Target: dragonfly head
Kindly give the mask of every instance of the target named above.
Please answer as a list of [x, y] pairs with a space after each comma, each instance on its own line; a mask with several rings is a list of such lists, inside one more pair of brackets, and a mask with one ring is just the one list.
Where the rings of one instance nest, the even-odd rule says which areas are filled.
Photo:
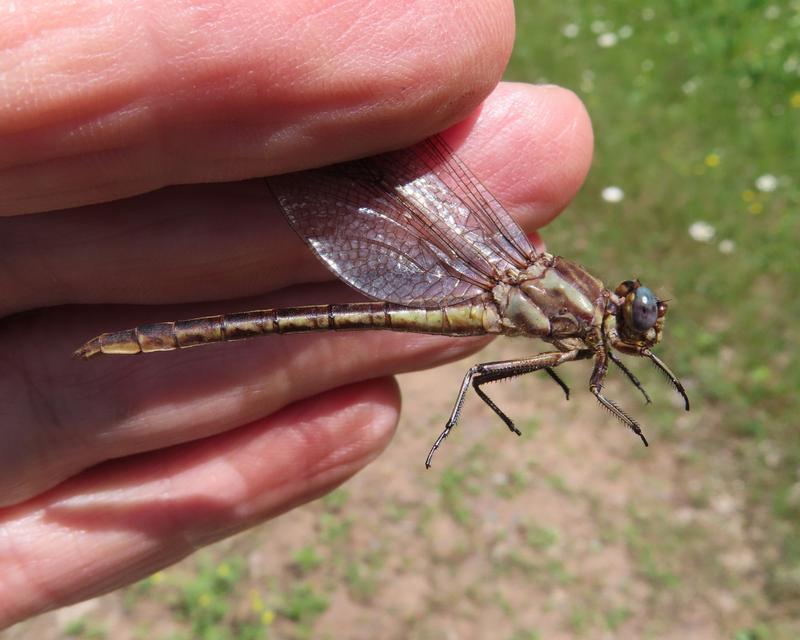
[[638, 280], [623, 281], [614, 291], [621, 302], [617, 305], [616, 316], [616, 321], [618, 333], [621, 340], [632, 352], [641, 353], [641, 349], [648, 349], [656, 344], [661, 340], [667, 305], [665, 301], [660, 301], [650, 289], [642, 285]]
[[616, 289], [607, 308], [603, 328], [613, 347], [624, 353], [646, 357], [665, 375], [685, 401], [685, 410], [689, 411], [689, 399], [683, 386], [674, 374], [650, 349], [661, 340], [667, 307], [666, 301], [659, 300], [649, 288], [642, 286], [638, 279], [623, 282]]

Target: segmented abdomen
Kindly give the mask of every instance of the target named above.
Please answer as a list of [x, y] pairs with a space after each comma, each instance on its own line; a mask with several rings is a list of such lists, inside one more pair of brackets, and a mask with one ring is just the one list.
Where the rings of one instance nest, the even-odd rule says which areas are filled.
[[212, 343], [244, 339], [261, 335], [332, 330], [361, 330], [378, 329], [459, 336], [500, 332], [494, 307], [483, 303], [458, 305], [439, 309], [413, 309], [389, 303], [367, 302], [363, 303], [324, 305], [261, 310], [197, 318], [188, 320], [147, 324], [123, 331], [102, 334], [88, 342], [74, 354], [86, 358], [101, 354], [132, 354], [174, 350]]

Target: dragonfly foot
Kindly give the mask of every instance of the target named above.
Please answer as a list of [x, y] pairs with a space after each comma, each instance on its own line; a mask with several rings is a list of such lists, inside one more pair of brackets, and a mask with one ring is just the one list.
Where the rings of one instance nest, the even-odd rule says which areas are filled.
[[444, 440], [449, 434], [453, 426], [453, 425], [448, 423], [448, 424], [442, 432], [437, 438], [430, 450], [425, 463], [426, 469], [430, 469], [432, 465], [432, 459], [434, 454], [438, 449]]

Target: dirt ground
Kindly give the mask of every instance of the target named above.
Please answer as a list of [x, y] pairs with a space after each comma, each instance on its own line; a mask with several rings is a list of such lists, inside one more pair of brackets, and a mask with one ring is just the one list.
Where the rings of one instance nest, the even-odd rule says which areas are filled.
[[[632, 639], [738, 638], [758, 623], [763, 606], [758, 556], [743, 511], [742, 487], [727, 474], [724, 447], [713, 460], [696, 454], [695, 434], [713, 432], [713, 417], [701, 407], [688, 415], [672, 404], [670, 394], [657, 394], [655, 405], [645, 407], [633, 391], [613, 382], [608, 391], [645, 424], [651, 445], [649, 449], [598, 407], [586, 389], [588, 363], [567, 364], [563, 374], [573, 390], [570, 402], [544, 374], [488, 387], [488, 392], [518, 424], [524, 435], [517, 439], [473, 396], [468, 400], [457, 432], [443, 445], [430, 472], [422, 466], [429, 446], [444, 422], [465, 368], [480, 359], [508, 358], [520, 344], [498, 341], [479, 357], [401, 378], [405, 409], [398, 434], [384, 455], [330, 498], [311, 504], [203, 552], [216, 563], [235, 556], [243, 559], [244, 571], [228, 604], [246, 618], [250, 609], [268, 611], [262, 637], [281, 638], [555, 640], [578, 637]], [[112, 639], [195, 637], [166, 591], [197, 573], [198, 558], [191, 558], [164, 572], [163, 584], [148, 591], [127, 590], [36, 619], [6, 632], [2, 638], [58, 638], [78, 620], [92, 621], [77, 637], [88, 637], [87, 628]], [[290, 612], [286, 595], [300, 585], [323, 599], [316, 613], [304, 614], [308, 596]]]

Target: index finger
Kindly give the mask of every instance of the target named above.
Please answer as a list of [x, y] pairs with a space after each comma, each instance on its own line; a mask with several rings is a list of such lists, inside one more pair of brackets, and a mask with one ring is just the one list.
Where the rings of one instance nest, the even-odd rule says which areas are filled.
[[390, 0], [357, 3], [286, 0], [267, 4], [255, 1], [172, 3], [111, 3], [96, 1], [85, 3], [23, 3], [16, 12], [0, 21], [0, 42], [6, 43], [0, 62], [0, 215], [40, 211], [114, 199], [171, 184], [231, 180], [284, 172], [404, 146], [461, 119], [485, 97], [501, 77], [513, 40], [513, 5], [506, 0], [419, 0], [400, 3]]

